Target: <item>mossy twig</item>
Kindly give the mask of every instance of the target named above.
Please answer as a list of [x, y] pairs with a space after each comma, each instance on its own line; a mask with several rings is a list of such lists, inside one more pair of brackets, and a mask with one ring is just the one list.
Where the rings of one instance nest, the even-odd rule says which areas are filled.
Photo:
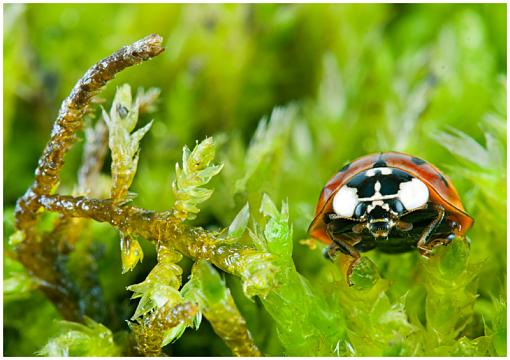
[[158, 55], [165, 49], [161, 46], [162, 38], [158, 35], [152, 34], [130, 45], [124, 47], [91, 67], [77, 83], [69, 96], [63, 103], [52, 131], [51, 138], [43, 152], [35, 172], [35, 181], [23, 196], [17, 201], [16, 212], [17, 228], [24, 231], [26, 236], [31, 236], [34, 231], [34, 227], [37, 217], [38, 206], [37, 201], [37, 196], [52, 193], [58, 185], [60, 178], [60, 174], [64, 161], [64, 156], [76, 138], [75, 134], [82, 126], [82, 118], [93, 96], [109, 81], [119, 72], [129, 67]]
[[79, 197], [56, 195], [38, 197], [38, 204], [47, 211], [57, 212], [69, 216], [90, 218], [100, 222], [107, 222], [119, 230], [140, 236], [151, 241], [160, 242], [176, 249], [184, 255], [193, 259], [202, 259], [210, 261], [216, 266], [225, 271], [241, 277], [245, 282], [246, 291], [251, 295], [264, 295], [271, 286], [273, 279], [272, 275], [276, 270], [271, 264], [272, 256], [264, 251], [260, 251], [250, 246], [232, 243], [227, 240], [219, 233], [207, 231], [199, 227], [193, 227], [185, 225], [170, 212], [158, 212], [146, 210], [127, 205], [117, 204], [111, 200], [102, 200]]
[[233, 297], [218, 273], [211, 265], [204, 261], [197, 261], [193, 266], [191, 280], [182, 288], [183, 296], [198, 303], [200, 309], [205, 317], [210, 323], [216, 333], [223, 339], [234, 355], [239, 356], [261, 356], [261, 352], [255, 344], [249, 331], [246, 322], [236, 306]]
[[132, 324], [131, 328], [135, 336], [136, 342], [135, 349], [140, 355], [151, 356], [157, 356], [161, 355], [161, 349], [165, 334], [165, 330], [176, 327], [182, 323], [187, 324], [193, 319], [198, 310], [197, 306], [189, 302], [174, 306], [168, 303], [163, 306], [156, 311], [143, 318], [141, 324]]

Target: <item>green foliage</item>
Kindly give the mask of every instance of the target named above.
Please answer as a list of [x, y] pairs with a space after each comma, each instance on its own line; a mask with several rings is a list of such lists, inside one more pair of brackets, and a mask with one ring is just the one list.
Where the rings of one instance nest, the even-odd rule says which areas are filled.
[[348, 329], [346, 351], [348, 355], [359, 356], [409, 356], [414, 355], [412, 345], [408, 340], [417, 329], [408, 319], [405, 308], [406, 294], [402, 295], [394, 300], [389, 297], [388, 290], [390, 286], [388, 281], [380, 278], [371, 261], [363, 258], [354, 269], [352, 278], [353, 286], [349, 287], [343, 277], [339, 278], [334, 275], [331, 285], [335, 284], [340, 288], [332, 299], [339, 301], [346, 310], [346, 321]]
[[132, 133], [137, 123], [139, 110], [140, 98], [133, 103], [131, 95], [131, 90], [129, 85], [126, 84], [118, 88], [109, 115], [103, 109], [103, 118], [109, 129], [109, 145], [112, 156], [112, 179], [113, 183], [112, 198], [121, 198], [125, 197], [132, 182], [137, 169], [139, 154], [140, 141], [152, 126], [152, 122], [139, 129]]
[[206, 318], [211, 324], [214, 330], [228, 345], [234, 355], [239, 356], [261, 356], [260, 352], [254, 343], [246, 326], [246, 322], [237, 308], [229, 289], [228, 289], [218, 273], [211, 265], [204, 261], [200, 260], [193, 265], [191, 278], [182, 289], [183, 296], [188, 299], [197, 303], [200, 309]]
[[228, 229], [228, 237], [233, 239], [237, 239], [241, 237], [245, 231], [247, 227], [249, 220], [250, 216], [249, 209], [249, 204], [247, 203], [239, 212], [230, 225]]
[[[473, 322], [473, 305], [476, 298], [477, 278], [482, 263], [470, 263], [468, 246], [465, 241], [457, 239], [447, 248], [438, 249], [438, 254], [427, 263], [423, 265], [425, 284], [427, 292], [425, 311], [427, 330], [435, 336], [428, 336], [428, 345], [437, 349], [433, 351], [439, 354], [444, 352], [449, 346], [453, 348], [457, 346], [456, 341], [463, 330]], [[472, 344], [471, 356], [490, 355]], [[483, 338], [478, 338], [479, 342], [483, 347]]]
[[[179, 291], [181, 284], [182, 269], [176, 263], [182, 259], [182, 255], [174, 251], [161, 247], [158, 250], [158, 263], [151, 271], [145, 280], [141, 283], [128, 286], [126, 290], [133, 291], [132, 299], [141, 298], [134, 314], [131, 319], [142, 326], [146, 326], [145, 332], [149, 333], [154, 332], [160, 336], [156, 349], [159, 349], [181, 337], [187, 326], [193, 326], [197, 329], [201, 320], [200, 312], [187, 321], [180, 321], [172, 326], [153, 329], [147, 320], [155, 316], [160, 312], [166, 312], [170, 309], [184, 305], [186, 300]], [[140, 325], [133, 324], [131, 328], [135, 328]]]
[[60, 334], [54, 338], [50, 339], [48, 343], [39, 351], [39, 355], [52, 357], [83, 356], [120, 356], [120, 348], [114, 343], [112, 332], [107, 328], [101, 324], [97, 323], [89, 318], [85, 318], [83, 324], [64, 321], [60, 321]]
[[360, 290], [367, 290], [372, 288], [380, 278], [380, 276], [374, 263], [370, 259], [366, 257], [362, 257], [359, 261], [355, 266], [352, 273], [351, 278], [352, 285], [355, 289]]
[[[109, 115], [103, 108], [102, 115], [109, 129], [109, 146], [111, 151], [112, 161], [111, 167], [112, 173], [112, 186], [111, 197], [117, 200], [121, 200], [125, 199], [134, 177], [137, 170], [140, 147], [140, 141], [152, 126], [152, 121], [141, 128], [132, 133], [138, 121], [140, 107], [142, 102], [150, 109], [153, 100], [155, 95], [154, 91], [147, 96], [141, 91], [134, 102], [132, 100], [130, 85], [125, 84], [117, 89]], [[139, 261], [143, 261], [143, 251], [138, 241], [128, 234], [121, 233], [121, 246], [122, 272], [124, 273], [133, 269]]]
[[183, 289], [183, 293], [186, 298], [194, 301], [199, 304], [202, 308], [207, 309], [219, 305], [223, 305], [228, 302], [231, 297], [230, 292], [221, 278], [211, 265], [203, 261], [199, 261], [194, 264], [192, 276]]
[[345, 322], [342, 309], [336, 304], [328, 304], [325, 299], [317, 294], [306, 279], [297, 272], [292, 259], [292, 229], [289, 223], [288, 205], [284, 201], [280, 212], [267, 195], [263, 195], [260, 211], [264, 216], [269, 218], [264, 226], [256, 224], [250, 235], [257, 248], [270, 253], [275, 257], [274, 264], [277, 269], [275, 273], [277, 284], [266, 296], [261, 299], [264, 306], [276, 323], [280, 340], [288, 355], [302, 356], [319, 355], [325, 356], [334, 354], [339, 355], [339, 344], [343, 343], [345, 332]]
[[[254, 133], [244, 159], [244, 168], [241, 173], [244, 175], [235, 183], [234, 193], [244, 192], [248, 191], [253, 193], [254, 187], [253, 181], [258, 182], [256, 175], [269, 172], [269, 169], [274, 170], [276, 175], [283, 161], [282, 157], [289, 132], [292, 118], [295, 115], [296, 109], [293, 105], [285, 108], [277, 108], [273, 110], [270, 119], [263, 118], [258, 124], [257, 128]], [[250, 184], [246, 184], [249, 180], [253, 180]]]
[[131, 270], [135, 267], [137, 263], [143, 261], [143, 251], [138, 241], [131, 236], [127, 234], [121, 233], [121, 247], [120, 245], [122, 264], [122, 273], [126, 273], [126, 272]]
[[212, 195], [213, 190], [201, 187], [208, 183], [212, 177], [218, 174], [222, 170], [222, 165], [210, 165], [215, 155], [215, 150], [214, 143], [212, 138], [206, 138], [205, 140], [197, 144], [191, 152], [187, 146], [183, 147], [182, 164], [182, 170], [178, 163], [176, 165], [176, 180], [172, 185], [175, 198], [174, 209], [178, 217], [182, 219], [194, 219], [199, 211], [198, 205], [208, 199]]
[[37, 285], [34, 279], [29, 275], [24, 267], [19, 262], [8, 257], [4, 258], [4, 276], [3, 289], [4, 301], [7, 302], [25, 298], [31, 295], [30, 294], [31, 290], [35, 289]]
[[[31, 356], [39, 348], [42, 355], [126, 355], [129, 342], [115, 341], [122, 333], [138, 334], [148, 349], [176, 356], [228, 354], [224, 313], [246, 322], [242, 334], [265, 355], [354, 356], [506, 356], [507, 183], [506, 128], [506, 5], [500, 4], [160, 4], [6, 4], [4, 14], [4, 354], [10, 356]], [[214, 256], [226, 258], [222, 271], [203, 261], [194, 263], [172, 248], [137, 240], [131, 233], [121, 233], [123, 255], [119, 256], [118, 235], [106, 225], [95, 224], [87, 240], [98, 254], [90, 255], [88, 246], [68, 248], [55, 269], [68, 271], [67, 255], [80, 264], [70, 271], [82, 276], [97, 272], [106, 303], [100, 312], [90, 308], [86, 325], [54, 322], [60, 315], [40, 290], [40, 282], [12, 257], [12, 247], [23, 240], [13, 227], [14, 204], [33, 179], [33, 172], [59, 105], [86, 68], [114, 49], [155, 31], [166, 39], [166, 52], [144, 66], [124, 72], [101, 95], [112, 108], [104, 117], [110, 128], [114, 193], [117, 202], [175, 214], [193, 231], [202, 225], [206, 235], [199, 243], [214, 246]], [[364, 253], [353, 271], [351, 288], [344, 279], [345, 256], [331, 264], [320, 255], [324, 245], [300, 246], [300, 240], [308, 240], [307, 231], [321, 187], [342, 165], [366, 153], [389, 150], [405, 151], [437, 165], [451, 179], [475, 225], [468, 235], [471, 245], [458, 239], [426, 261], [414, 252], [403, 254]], [[83, 147], [78, 143], [68, 154], [58, 194], [72, 194]], [[134, 100], [129, 89], [156, 85], [159, 90], [139, 91]], [[193, 248], [194, 237], [174, 239]], [[87, 298], [100, 298], [92, 287]], [[107, 180], [109, 171], [103, 167], [101, 177]], [[110, 19], [98, 26], [98, 16]], [[182, 160], [174, 172], [170, 165]], [[52, 228], [49, 219], [42, 230]]]
[[168, 250], [160, 250], [162, 259], [151, 271], [143, 283], [131, 285], [126, 289], [133, 292], [132, 299], [140, 298], [136, 311], [130, 320], [135, 320], [158, 307], [162, 307], [165, 303], [169, 302], [175, 304], [183, 301], [178, 291], [181, 284], [182, 269], [176, 263], [182, 259], [182, 255]]
[[494, 317], [492, 328], [490, 332], [495, 350], [497, 356], [505, 356], [507, 352], [507, 309], [506, 302], [502, 300], [494, 300], [496, 308], [496, 313]]
[[[184, 305], [185, 299], [180, 293], [182, 270], [177, 264], [183, 257], [180, 253], [159, 245], [158, 250], [158, 262], [142, 283], [131, 285], [127, 289], [134, 292], [132, 299], [140, 298], [137, 308], [131, 319], [139, 323], [142, 327], [134, 326], [137, 331], [150, 333], [154, 331], [147, 319], [156, 316], [158, 312]], [[213, 191], [202, 187], [208, 183], [221, 169], [222, 165], [210, 165], [215, 153], [215, 146], [212, 138], [206, 138], [191, 151], [185, 146], [183, 150], [182, 168], [176, 163], [176, 181], [172, 184], [176, 200], [174, 204], [175, 217], [180, 220], [193, 219], [200, 210], [197, 205], [209, 198]], [[155, 344], [156, 349], [163, 347], [181, 337], [186, 327], [192, 325], [197, 329], [200, 323], [200, 312], [192, 320], [182, 321], [169, 328], [163, 327], [155, 331], [165, 331], [160, 340], [160, 344]], [[145, 345], [138, 344], [138, 348], [142, 349]]]

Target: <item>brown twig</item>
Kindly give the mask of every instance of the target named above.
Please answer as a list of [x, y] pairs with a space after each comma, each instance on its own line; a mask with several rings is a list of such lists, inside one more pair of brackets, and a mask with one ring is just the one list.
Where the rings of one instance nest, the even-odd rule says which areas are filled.
[[69, 96], [63, 103], [51, 134], [51, 138], [45, 148], [35, 173], [35, 181], [23, 196], [18, 200], [16, 208], [16, 227], [25, 232], [25, 238], [33, 235], [38, 209], [37, 196], [49, 194], [59, 185], [60, 173], [64, 163], [64, 156], [76, 138], [75, 133], [82, 127], [82, 118], [93, 96], [97, 94], [99, 90], [119, 72], [129, 67], [156, 56], [165, 50], [162, 46], [162, 38], [158, 35], [152, 34], [130, 45], [124, 47], [91, 67], [77, 83]]
[[79, 197], [56, 195], [38, 197], [38, 205], [42, 207], [47, 211], [56, 212], [71, 217], [77, 217], [90, 218], [100, 222], [107, 222], [124, 233], [136, 235], [155, 242], [161, 242], [175, 249], [184, 255], [193, 259], [203, 259], [211, 262], [219, 268], [229, 273], [239, 276], [244, 279], [250, 278], [257, 271], [251, 265], [259, 266], [262, 268], [268, 266], [269, 254], [260, 252], [252, 247], [237, 244], [225, 243], [219, 235], [199, 227], [191, 227], [184, 224], [170, 212], [157, 212], [138, 208], [128, 205], [119, 204], [113, 200], [102, 200]]
[[131, 325], [134, 335], [135, 343], [135, 350], [139, 355], [150, 356], [161, 356], [161, 346], [164, 339], [165, 330], [172, 328], [182, 323], [191, 324], [195, 315], [197, 314], [198, 310], [197, 306], [189, 302], [173, 306], [167, 303], [163, 306], [143, 319], [140, 324], [135, 324]]

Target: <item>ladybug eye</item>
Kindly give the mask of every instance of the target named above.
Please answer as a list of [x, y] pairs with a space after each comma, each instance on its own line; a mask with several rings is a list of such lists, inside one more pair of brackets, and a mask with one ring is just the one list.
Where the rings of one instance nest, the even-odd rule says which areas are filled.
[[364, 202], [360, 202], [356, 207], [354, 211], [354, 216], [355, 218], [359, 218], [363, 216], [366, 212], [367, 208], [367, 204]]
[[395, 200], [389, 202], [389, 203], [391, 210], [392, 210], [398, 214], [400, 214], [404, 212], [404, 207], [401, 201], [397, 199], [393, 199]]
[[346, 217], [352, 217], [355, 209], [358, 203], [357, 189], [348, 186], [344, 186], [335, 194], [332, 205], [335, 213], [341, 216]]
[[400, 201], [408, 211], [413, 210], [422, 206], [426, 204], [428, 200], [429, 196], [429, 191], [427, 187], [423, 182], [416, 178], [414, 178], [410, 181], [406, 182], [400, 184], [400, 189], [398, 193]]

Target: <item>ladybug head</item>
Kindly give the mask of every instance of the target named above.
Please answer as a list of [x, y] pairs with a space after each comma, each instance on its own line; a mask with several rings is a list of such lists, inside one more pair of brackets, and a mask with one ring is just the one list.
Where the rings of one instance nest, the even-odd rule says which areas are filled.
[[366, 228], [371, 232], [374, 237], [379, 238], [386, 238], [391, 230], [395, 224], [393, 220], [389, 210], [385, 209], [389, 206], [385, 203], [382, 205], [376, 205], [371, 208], [368, 208]]

